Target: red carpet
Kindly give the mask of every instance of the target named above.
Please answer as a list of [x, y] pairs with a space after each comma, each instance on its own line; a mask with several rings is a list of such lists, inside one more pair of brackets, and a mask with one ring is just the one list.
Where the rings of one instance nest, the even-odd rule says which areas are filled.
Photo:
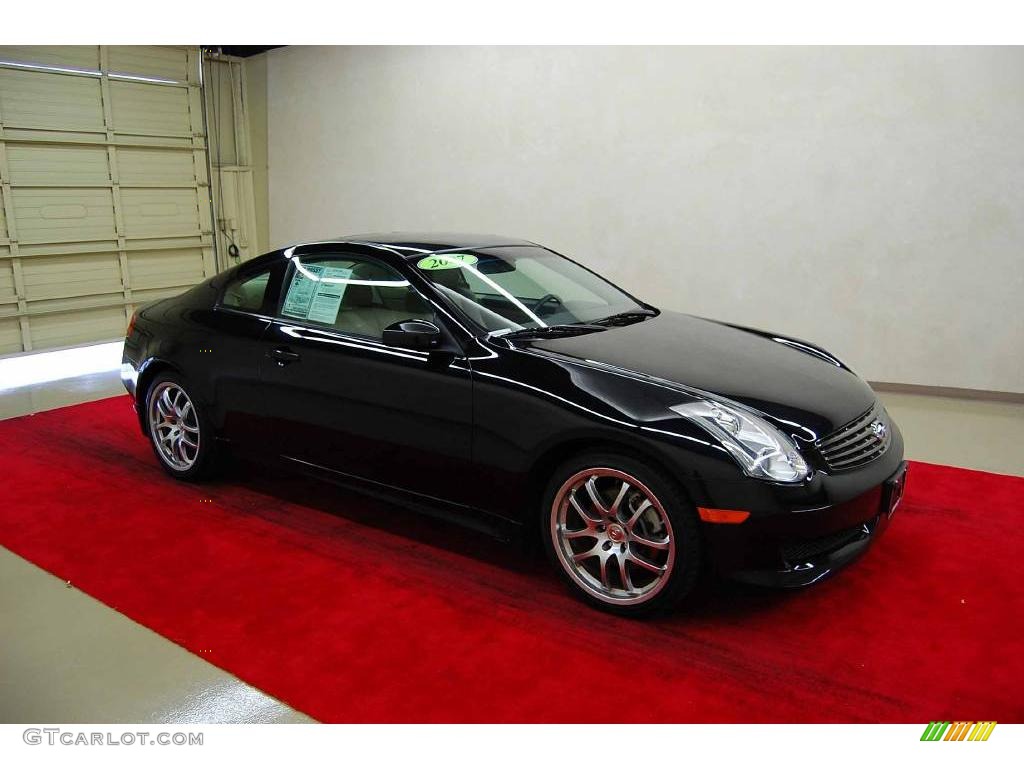
[[567, 596], [539, 558], [325, 485], [244, 469], [217, 483], [191, 487], [166, 478], [137, 429], [125, 397], [0, 422], [0, 455], [4, 476], [0, 544], [237, 676], [323, 721], [734, 721], [738, 722], [1024, 720], [1024, 559], [1022, 549], [1024, 479], [923, 464], [912, 465], [907, 495], [890, 528], [867, 555], [833, 579], [796, 593], [757, 591], [714, 582], [704, 585], [682, 614], [649, 623], [616, 620], [585, 608]]

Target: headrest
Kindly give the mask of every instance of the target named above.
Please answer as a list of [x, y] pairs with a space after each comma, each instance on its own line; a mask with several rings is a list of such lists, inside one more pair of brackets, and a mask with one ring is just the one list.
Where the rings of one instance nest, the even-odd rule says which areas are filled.
[[467, 289], [469, 286], [462, 269], [443, 269], [432, 272], [431, 279], [434, 283], [457, 290]]
[[348, 284], [343, 295], [343, 306], [348, 307], [367, 307], [373, 305], [373, 294], [372, 287], [368, 285], [356, 284]]

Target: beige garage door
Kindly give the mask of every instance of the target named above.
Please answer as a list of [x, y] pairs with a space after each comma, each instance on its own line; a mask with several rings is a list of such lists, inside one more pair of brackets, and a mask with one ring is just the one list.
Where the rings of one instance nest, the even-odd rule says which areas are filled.
[[215, 272], [198, 48], [93, 46], [85, 47], [0, 47], [0, 355], [114, 339], [122, 335], [134, 305], [177, 293]]

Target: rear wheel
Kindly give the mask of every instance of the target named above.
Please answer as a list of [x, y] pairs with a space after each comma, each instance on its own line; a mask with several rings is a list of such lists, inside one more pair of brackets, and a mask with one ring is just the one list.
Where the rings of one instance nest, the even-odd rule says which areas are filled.
[[149, 388], [146, 402], [147, 426], [152, 447], [163, 468], [175, 478], [185, 480], [197, 480], [208, 475], [212, 468], [214, 453], [213, 435], [207, 418], [190, 393], [188, 387], [182, 378], [173, 374], [160, 374]]
[[699, 569], [700, 548], [696, 514], [673, 481], [637, 460], [625, 455], [597, 453], [578, 457], [562, 465], [553, 475], [545, 496], [544, 540], [549, 556], [576, 595], [596, 607], [622, 615], [642, 615], [667, 609], [679, 601], [693, 588]]

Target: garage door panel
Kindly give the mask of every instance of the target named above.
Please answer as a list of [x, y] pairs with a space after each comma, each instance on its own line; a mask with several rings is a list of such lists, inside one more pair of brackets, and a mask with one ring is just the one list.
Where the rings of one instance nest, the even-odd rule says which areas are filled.
[[111, 81], [110, 86], [112, 111], [115, 130], [120, 133], [138, 133], [165, 135], [191, 135], [191, 125], [187, 89], [135, 82]]
[[12, 144], [7, 150], [8, 166], [11, 183], [17, 185], [53, 185], [72, 186], [77, 184], [110, 185], [108, 153], [104, 147], [81, 147], [44, 144], [39, 146], [28, 144]]
[[22, 351], [22, 344], [19, 321], [14, 318], [8, 318], [4, 319], [0, 319], [0, 355], [15, 353]]
[[63, 130], [100, 131], [104, 129], [102, 103], [100, 97], [100, 83], [97, 78], [62, 74], [8, 69], [0, 69], [0, 112], [4, 125], [25, 128], [50, 128]]
[[108, 46], [109, 70], [114, 73], [148, 77], [183, 82], [189, 81], [188, 62], [188, 53], [186, 49], [173, 47], [139, 46]]
[[11, 191], [19, 241], [40, 243], [71, 242], [116, 238], [113, 207], [113, 198], [111, 189], [66, 189], [18, 188]]
[[122, 189], [121, 196], [126, 236], [133, 238], [140, 238], [194, 235], [198, 235], [200, 231], [198, 204], [198, 197], [195, 189], [165, 189]]
[[40, 256], [57, 256], [66, 255], [70, 256], [85, 253], [95, 253], [116, 252], [118, 248], [118, 241], [114, 238], [107, 240], [100, 240], [83, 242], [27, 244], [20, 247], [18, 252], [22, 262], [29, 257]]
[[80, 309], [73, 312], [55, 312], [48, 314], [37, 314], [31, 318], [33, 341], [35, 348], [48, 348], [122, 337], [125, 329], [125, 313], [123, 307], [102, 307], [93, 309]]
[[98, 294], [89, 296], [78, 296], [66, 298], [37, 300], [29, 303], [29, 314], [33, 322], [37, 316], [52, 316], [58, 314], [73, 315], [80, 311], [90, 311], [98, 309], [117, 309], [124, 317], [125, 311], [121, 301], [121, 293]]
[[8, 61], [31, 65], [40, 65], [97, 71], [99, 67], [99, 46], [0, 46], [0, 61]]
[[115, 253], [89, 253], [70, 256], [35, 257], [23, 260], [22, 265], [26, 299], [30, 301], [110, 294], [119, 294], [123, 289], [120, 271], [119, 256]]
[[130, 254], [128, 260], [130, 281], [135, 293], [141, 290], [189, 285], [201, 281], [204, 273], [204, 260], [202, 250], [198, 248], [161, 251], [135, 252]]
[[121, 185], [142, 184], [159, 184], [196, 186], [196, 172], [193, 153], [189, 151], [175, 152], [157, 149], [118, 149], [118, 167]]
[[5, 303], [10, 300], [16, 298], [15, 286], [14, 282], [12, 265], [10, 259], [0, 259], [0, 304]]

